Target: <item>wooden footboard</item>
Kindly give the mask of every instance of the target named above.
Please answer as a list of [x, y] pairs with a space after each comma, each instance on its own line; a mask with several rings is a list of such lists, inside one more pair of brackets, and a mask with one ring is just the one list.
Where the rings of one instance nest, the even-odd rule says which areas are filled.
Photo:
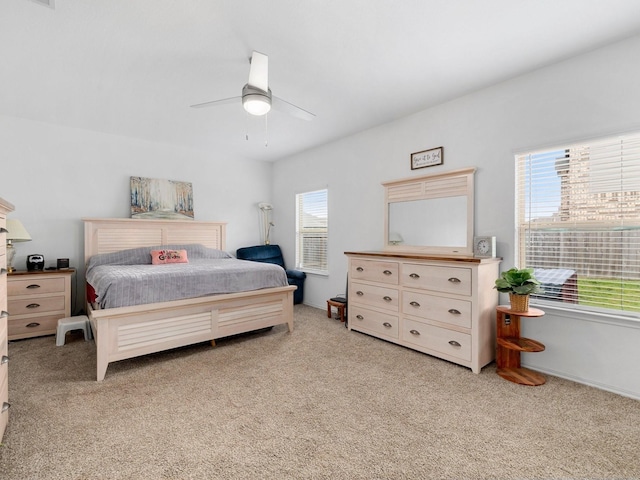
[[94, 310], [89, 307], [89, 316], [95, 337], [97, 352], [97, 382], [104, 379], [109, 363], [138, 356], [254, 330], [286, 323], [290, 333], [293, 329], [293, 292], [296, 286], [287, 286], [253, 291], [128, 307], [99, 310]]

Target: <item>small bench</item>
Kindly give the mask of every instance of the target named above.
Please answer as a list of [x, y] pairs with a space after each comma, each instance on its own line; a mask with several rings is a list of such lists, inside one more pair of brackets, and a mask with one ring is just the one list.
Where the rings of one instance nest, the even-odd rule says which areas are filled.
[[85, 342], [93, 338], [92, 335], [90, 323], [88, 318], [85, 314], [80, 316], [77, 316], [58, 319], [56, 341], [56, 346], [63, 346], [65, 342], [66, 333], [75, 330], [83, 330]]

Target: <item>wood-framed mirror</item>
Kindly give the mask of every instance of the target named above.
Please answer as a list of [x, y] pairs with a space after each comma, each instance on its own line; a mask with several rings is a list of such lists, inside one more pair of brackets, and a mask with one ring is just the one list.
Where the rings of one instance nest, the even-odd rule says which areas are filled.
[[462, 256], [473, 256], [474, 216], [474, 180], [475, 168], [466, 168], [458, 170], [386, 182], [382, 183], [385, 190], [385, 232], [384, 245], [386, 251], [409, 252]]

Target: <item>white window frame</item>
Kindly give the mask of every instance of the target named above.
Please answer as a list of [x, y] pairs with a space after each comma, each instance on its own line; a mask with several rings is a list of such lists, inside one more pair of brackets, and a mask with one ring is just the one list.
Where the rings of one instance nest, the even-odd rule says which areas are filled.
[[640, 283], [640, 132], [583, 142], [537, 151], [516, 154], [516, 215], [517, 263], [521, 268], [534, 267], [537, 275], [545, 290], [531, 301], [561, 308], [613, 315], [640, 318], [640, 305], [635, 302], [639, 290], [625, 290], [620, 286]]
[[[328, 263], [329, 224], [328, 211], [328, 187], [297, 193], [295, 197], [296, 219], [296, 269], [312, 274], [327, 275], [329, 270]], [[304, 208], [303, 203], [305, 199], [312, 202], [306, 206], [310, 210], [306, 212], [309, 216], [304, 216]]]

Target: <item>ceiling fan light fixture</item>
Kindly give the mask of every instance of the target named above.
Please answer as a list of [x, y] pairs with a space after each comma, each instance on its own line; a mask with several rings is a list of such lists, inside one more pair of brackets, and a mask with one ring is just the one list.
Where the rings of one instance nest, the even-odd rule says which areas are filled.
[[247, 85], [244, 86], [242, 96], [242, 101], [244, 109], [250, 114], [257, 116], [262, 116], [269, 112], [271, 108], [271, 92], [270, 90], [266, 92], [257, 88]]

